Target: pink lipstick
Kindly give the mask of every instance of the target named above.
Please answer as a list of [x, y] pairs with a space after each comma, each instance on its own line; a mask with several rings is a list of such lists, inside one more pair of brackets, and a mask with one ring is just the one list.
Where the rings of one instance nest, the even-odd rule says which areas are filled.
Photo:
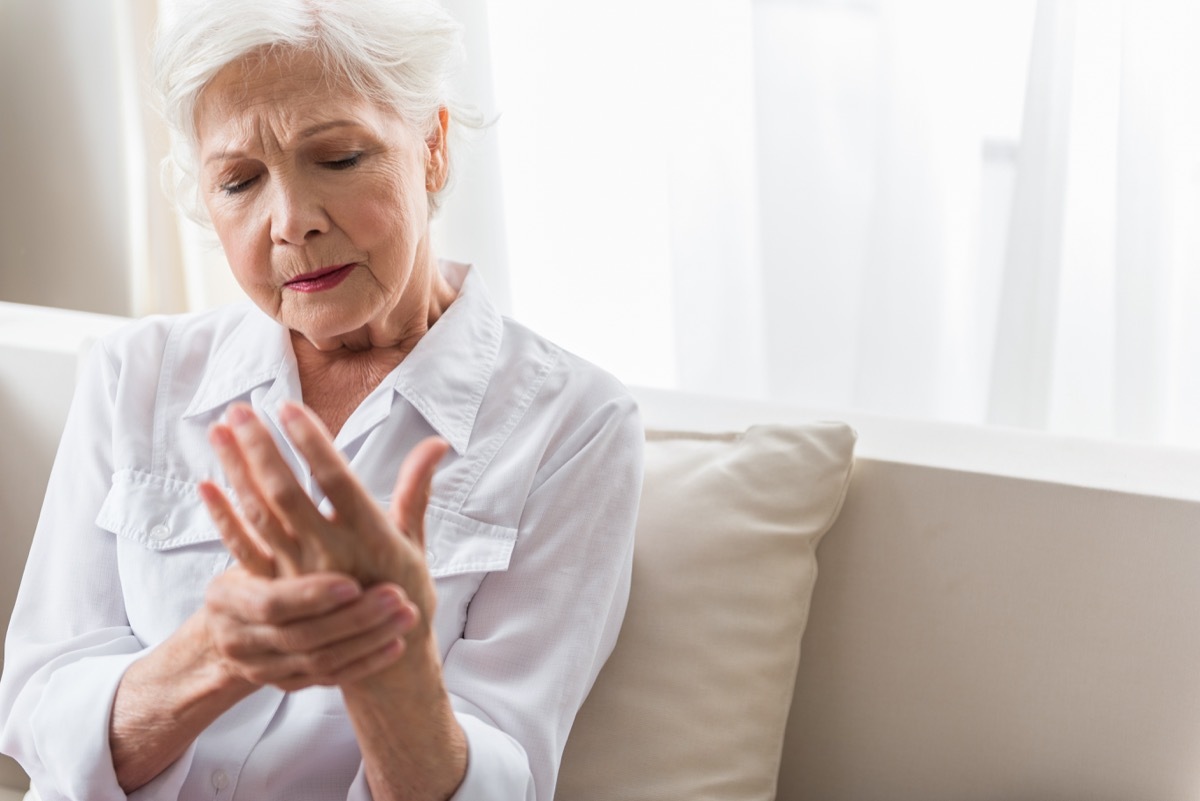
[[357, 264], [352, 263], [343, 265], [325, 268], [301, 275], [285, 283], [286, 287], [295, 291], [309, 293], [325, 291], [337, 286], [350, 275]]

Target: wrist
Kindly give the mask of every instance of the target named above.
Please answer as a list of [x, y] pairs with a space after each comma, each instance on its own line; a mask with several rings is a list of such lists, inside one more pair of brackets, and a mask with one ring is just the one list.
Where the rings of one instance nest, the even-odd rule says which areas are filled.
[[[453, 796], [466, 774], [468, 751], [466, 735], [459, 723], [442, 678], [441, 659], [434, 637], [430, 635], [415, 644], [399, 662], [362, 680], [342, 685], [342, 693], [363, 754], [365, 775], [375, 799], [408, 798], [412, 797], [446, 799]], [[414, 776], [421, 778], [408, 795], [395, 795], [395, 789], [411, 781]]]
[[212, 638], [207, 612], [202, 608], [198, 613], [184, 623], [173, 637], [164, 642], [164, 647], [168, 647], [175, 652], [175, 662], [180, 672], [188, 681], [191, 696], [199, 700], [211, 700], [222, 701], [230, 706], [258, 689], [259, 685], [247, 679], [222, 657]]
[[118, 783], [127, 794], [145, 785], [180, 756], [197, 736], [230, 707], [253, 692], [255, 687], [228, 675], [212, 657], [212, 648], [205, 648], [206, 636], [204, 624], [195, 615], [163, 643], [129, 666], [118, 685], [112, 707], [109, 728], [109, 746]]
[[355, 697], [369, 699], [383, 695], [394, 698], [400, 698], [410, 695], [415, 699], [428, 699], [444, 693], [441, 658], [434, 633], [428, 626], [419, 625], [404, 636], [404, 652], [396, 661], [371, 674], [339, 685], [348, 702]]

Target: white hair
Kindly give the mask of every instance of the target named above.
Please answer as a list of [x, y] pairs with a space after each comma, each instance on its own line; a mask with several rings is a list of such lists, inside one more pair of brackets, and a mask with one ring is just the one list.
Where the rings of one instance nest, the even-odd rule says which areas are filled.
[[[331, 76], [348, 82], [352, 90], [399, 113], [405, 121], [427, 135], [434, 131], [441, 107], [448, 109], [455, 135], [459, 125], [481, 127], [479, 114], [456, 99], [451, 84], [463, 57], [461, 26], [434, 0], [186, 0], [169, 26], [161, 27], [155, 39], [153, 75], [158, 105], [171, 134], [170, 152], [164, 161], [164, 184], [188, 215], [204, 225], [209, 219], [199, 194], [198, 136], [195, 117], [199, 94], [222, 68], [252, 53], [298, 51], [316, 55]], [[430, 210], [436, 210], [449, 182], [429, 196]]]

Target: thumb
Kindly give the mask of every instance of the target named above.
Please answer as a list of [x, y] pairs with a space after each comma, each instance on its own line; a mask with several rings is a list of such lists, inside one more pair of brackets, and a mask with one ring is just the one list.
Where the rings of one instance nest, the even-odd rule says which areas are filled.
[[405, 458], [399, 470], [390, 510], [391, 522], [399, 528], [422, 552], [425, 546], [424, 518], [430, 497], [432, 479], [437, 466], [448, 450], [450, 444], [439, 437], [434, 436], [421, 440]]

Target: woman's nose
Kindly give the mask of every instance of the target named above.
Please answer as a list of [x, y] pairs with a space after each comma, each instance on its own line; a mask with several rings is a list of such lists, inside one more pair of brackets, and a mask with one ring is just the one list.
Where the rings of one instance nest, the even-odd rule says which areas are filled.
[[313, 235], [327, 232], [330, 227], [329, 219], [321, 199], [318, 194], [306, 188], [298, 182], [289, 182], [278, 180], [275, 183], [275, 195], [272, 209], [271, 226], [271, 236], [274, 244], [284, 244], [303, 245]]

